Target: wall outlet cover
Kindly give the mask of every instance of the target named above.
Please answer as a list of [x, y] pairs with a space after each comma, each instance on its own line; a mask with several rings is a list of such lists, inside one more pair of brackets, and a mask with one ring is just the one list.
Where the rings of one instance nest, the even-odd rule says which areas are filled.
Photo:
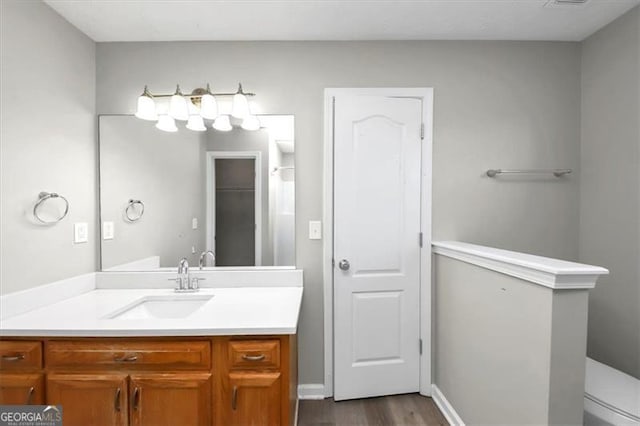
[[106, 240], [110, 240], [114, 239], [114, 222], [109, 222], [105, 221], [103, 224], [103, 239]]
[[322, 226], [321, 221], [309, 221], [309, 239], [315, 240], [319, 240], [322, 239]]
[[74, 226], [74, 242], [75, 244], [88, 242], [88, 223], [75, 223]]
[[198, 219], [194, 217], [193, 219], [192, 217], [192, 229], [194, 230], [198, 229]]

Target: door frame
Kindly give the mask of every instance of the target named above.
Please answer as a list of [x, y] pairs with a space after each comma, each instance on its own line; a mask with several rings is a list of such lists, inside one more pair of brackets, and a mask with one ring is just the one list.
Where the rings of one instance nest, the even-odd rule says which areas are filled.
[[214, 227], [216, 202], [215, 191], [215, 159], [255, 159], [255, 199], [254, 203], [255, 213], [255, 266], [262, 266], [262, 174], [261, 151], [207, 151], [206, 156], [206, 239], [207, 249], [214, 250], [215, 246], [215, 225]]
[[421, 172], [421, 230], [423, 237], [420, 258], [420, 337], [422, 341], [422, 354], [420, 360], [420, 394], [431, 397], [432, 385], [432, 266], [431, 252], [432, 230], [432, 157], [433, 135], [433, 88], [326, 88], [324, 92], [324, 142], [323, 219], [325, 231], [323, 237], [323, 279], [324, 303], [324, 398], [332, 397], [334, 392], [334, 333], [333, 255], [334, 243], [333, 233], [334, 225], [333, 203], [334, 193], [334, 97], [343, 95], [382, 96], [419, 99], [422, 101], [422, 118], [424, 126], [422, 145]]

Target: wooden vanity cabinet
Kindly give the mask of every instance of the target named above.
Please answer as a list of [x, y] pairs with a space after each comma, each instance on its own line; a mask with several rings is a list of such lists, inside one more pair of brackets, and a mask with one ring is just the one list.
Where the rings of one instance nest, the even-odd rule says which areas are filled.
[[0, 341], [0, 405], [27, 405], [44, 403], [45, 390], [44, 385], [44, 376], [42, 368], [42, 341]]
[[132, 338], [45, 338], [28, 342], [18, 339], [0, 341], [0, 355], [6, 355], [0, 367], [0, 404], [43, 404], [62, 405], [64, 425], [69, 426], [79, 425], [154, 426], [166, 425], [221, 426], [235, 425], [250, 426], [293, 425], [297, 400], [297, 354], [295, 336], [278, 336]]
[[110, 373], [101, 374], [52, 373], [47, 375], [47, 404], [54, 405], [61, 405], [63, 409], [63, 421], [65, 425], [123, 426], [128, 425], [128, 379], [126, 374]]

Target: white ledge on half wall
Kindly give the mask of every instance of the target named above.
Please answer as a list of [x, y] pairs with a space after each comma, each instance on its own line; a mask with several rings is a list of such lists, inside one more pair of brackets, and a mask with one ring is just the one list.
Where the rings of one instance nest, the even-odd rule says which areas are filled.
[[436, 241], [431, 244], [433, 253], [455, 259], [538, 284], [553, 289], [585, 289], [594, 288], [598, 277], [610, 273], [606, 268], [517, 252], [455, 241]]

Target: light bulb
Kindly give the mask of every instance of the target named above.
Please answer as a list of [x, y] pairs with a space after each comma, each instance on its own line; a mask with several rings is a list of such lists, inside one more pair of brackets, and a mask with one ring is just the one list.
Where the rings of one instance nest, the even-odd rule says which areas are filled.
[[170, 132], [175, 132], [178, 130], [174, 121], [173, 117], [166, 115], [161, 115], [156, 125], [157, 128], [163, 131]]
[[156, 112], [156, 108], [155, 103], [152, 97], [145, 86], [143, 94], [138, 97], [137, 104], [137, 110], [135, 114], [136, 117], [145, 120], [149, 120], [154, 121], [158, 119]]
[[232, 129], [231, 123], [228, 115], [219, 115], [215, 120], [212, 127], [217, 130], [220, 131], [231, 131]]
[[175, 93], [170, 100], [169, 115], [175, 119], [184, 121], [188, 120], [189, 117], [187, 101], [180, 91], [180, 87], [178, 85]]
[[251, 131], [259, 130], [260, 128], [260, 122], [257, 116], [253, 115], [248, 115], [243, 121], [241, 125], [241, 126], [244, 130]]
[[232, 111], [231, 115], [236, 118], [244, 118], [250, 114], [249, 109], [249, 104], [247, 98], [244, 93], [242, 89], [242, 85], [240, 83], [237, 93], [233, 96]]
[[206, 129], [203, 119], [200, 115], [190, 115], [186, 127], [187, 128], [194, 131], [205, 131]]
[[208, 93], [201, 97], [201, 101], [200, 114], [202, 118], [209, 119], [215, 119], [218, 114], [218, 108], [217, 103], [214, 96]]

